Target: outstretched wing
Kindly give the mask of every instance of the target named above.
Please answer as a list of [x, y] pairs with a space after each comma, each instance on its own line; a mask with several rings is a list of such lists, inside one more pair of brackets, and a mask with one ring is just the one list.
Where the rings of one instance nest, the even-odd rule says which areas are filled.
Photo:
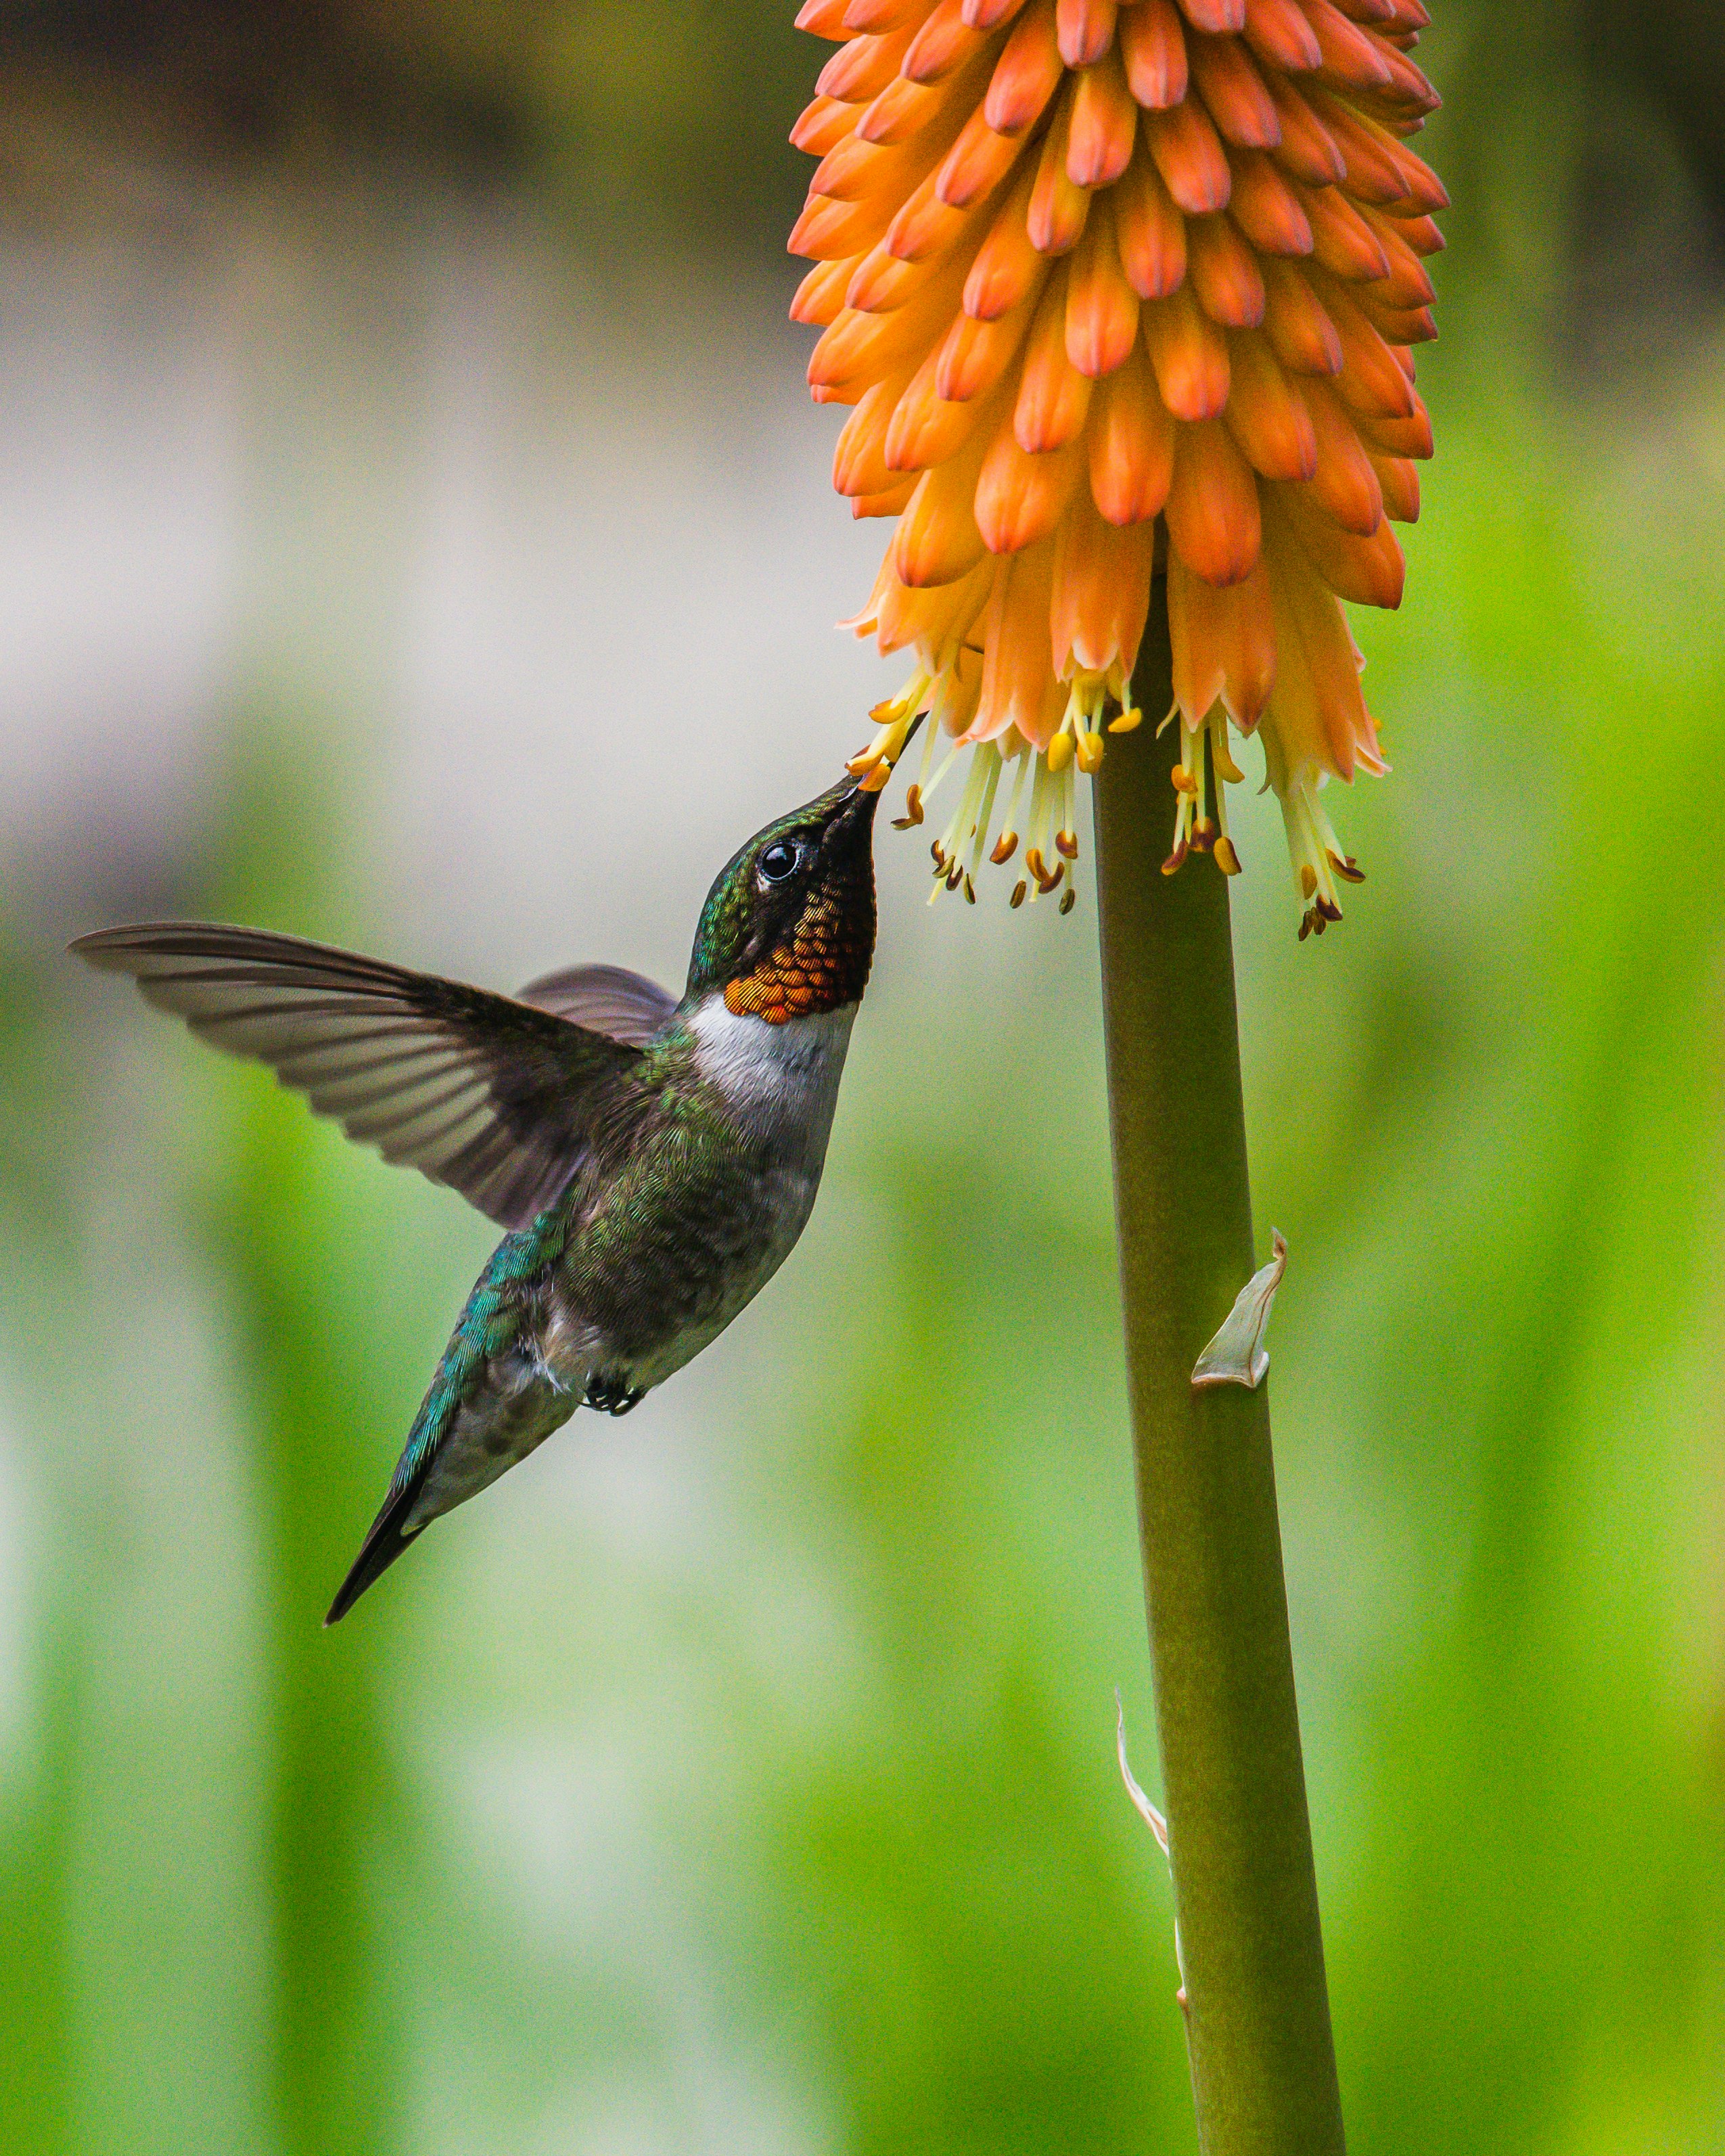
[[676, 1008], [677, 998], [657, 983], [628, 969], [604, 964], [586, 964], [541, 976], [516, 992], [518, 999], [631, 1045], [641, 1046], [665, 1024]]
[[150, 1003], [183, 1017], [199, 1036], [234, 1054], [260, 1060], [356, 1139], [458, 1191], [504, 1228], [522, 1227], [557, 1198], [582, 1159], [601, 1082], [639, 1062], [640, 1050], [541, 1007], [287, 936], [231, 927], [176, 922], [116, 927], [80, 938], [70, 948], [97, 968], [131, 975]]

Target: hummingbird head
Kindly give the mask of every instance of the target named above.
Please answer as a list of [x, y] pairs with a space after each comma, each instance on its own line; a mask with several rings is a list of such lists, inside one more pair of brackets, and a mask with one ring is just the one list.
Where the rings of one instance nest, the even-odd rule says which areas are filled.
[[876, 930], [871, 830], [880, 794], [848, 777], [814, 800], [768, 824], [742, 847], [715, 880], [701, 912], [692, 952], [685, 1000], [721, 991], [732, 1014], [757, 1015], [773, 1024], [834, 1009], [860, 999], [868, 978]]

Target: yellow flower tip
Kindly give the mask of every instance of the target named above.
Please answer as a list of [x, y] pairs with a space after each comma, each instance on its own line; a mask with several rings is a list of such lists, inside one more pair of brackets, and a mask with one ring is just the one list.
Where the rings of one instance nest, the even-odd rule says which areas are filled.
[[893, 828], [901, 829], [911, 828], [922, 823], [924, 819], [921, 787], [913, 782], [907, 790], [905, 816], [893, 820]]
[[1229, 876], [1238, 875], [1241, 871], [1241, 864], [1231, 839], [1224, 834], [1216, 839], [1214, 848], [1214, 857], [1219, 867]]
[[1017, 910], [1024, 903], [1028, 887], [1025, 880], [1020, 879], [1014, 886], [1009, 901], [1010, 910]]
[[1326, 848], [1327, 857], [1333, 871], [1348, 883], [1361, 884], [1366, 880], [1364, 872], [1359, 869], [1354, 857], [1343, 855], [1332, 850]]
[[1192, 770], [1183, 764], [1177, 764], [1171, 772], [1171, 783], [1178, 793], [1195, 798], [1199, 792], [1199, 783]]
[[1060, 916], [1064, 916], [1069, 913], [1076, 903], [1077, 893], [1075, 888], [1069, 887], [1061, 899], [1060, 908]]
[[1143, 715], [1140, 709], [1122, 710], [1108, 725], [1107, 731], [1111, 733], [1124, 733], [1135, 730], [1141, 725]]
[[1056, 833], [1055, 843], [1058, 852], [1068, 861], [1076, 860], [1079, 851], [1078, 840], [1076, 833], [1064, 829]]
[[1093, 774], [1102, 760], [1105, 745], [1101, 733], [1086, 730], [1076, 737], [1076, 757], [1079, 767], [1087, 774]]
[[1050, 773], [1058, 774], [1073, 760], [1076, 747], [1073, 735], [1064, 732], [1055, 735], [1050, 742], [1045, 752], [1047, 767]]
[[1314, 898], [1318, 888], [1317, 870], [1308, 863], [1301, 863], [1299, 872], [1299, 881], [1301, 896], [1309, 901]]
[[989, 855], [990, 864], [1000, 866], [1011, 859], [1018, 846], [1019, 836], [1016, 831], [1008, 829], [1002, 831]]
[[1186, 859], [1188, 849], [1183, 842], [1176, 846], [1173, 852], [1166, 858], [1161, 865], [1161, 872], [1165, 875], [1171, 875], [1178, 872]]
[[1224, 730], [1212, 730], [1211, 739], [1213, 762], [1219, 777], [1231, 784], [1242, 783], [1245, 774], [1235, 762], [1228, 749]]
[[859, 791], [877, 793], [884, 789], [891, 777], [892, 767], [889, 761], [883, 759], [858, 780]]
[[1024, 865], [1030, 875], [1041, 887], [1046, 875], [1046, 869], [1041, 850], [1034, 846], [1027, 850]]

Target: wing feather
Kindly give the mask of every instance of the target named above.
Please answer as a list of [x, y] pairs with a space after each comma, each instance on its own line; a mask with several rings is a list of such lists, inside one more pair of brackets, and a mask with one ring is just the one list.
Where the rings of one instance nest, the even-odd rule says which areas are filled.
[[[96, 968], [131, 975], [149, 1003], [182, 1017], [199, 1036], [231, 1054], [261, 1060], [357, 1141], [454, 1188], [506, 1228], [522, 1227], [557, 1198], [580, 1164], [606, 1085], [637, 1064], [645, 1017], [675, 1008], [665, 992], [614, 968], [578, 968], [511, 998], [288, 936], [214, 924], [169, 922], [116, 928], [80, 939], [71, 948]], [[615, 1033], [577, 1021], [577, 1009], [620, 1017]]]

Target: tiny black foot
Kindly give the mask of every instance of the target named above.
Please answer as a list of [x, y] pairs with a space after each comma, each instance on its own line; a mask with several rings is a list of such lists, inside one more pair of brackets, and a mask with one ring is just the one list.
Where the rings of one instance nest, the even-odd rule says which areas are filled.
[[583, 1400], [587, 1407], [616, 1416], [626, 1414], [644, 1398], [646, 1389], [631, 1386], [619, 1373], [596, 1372], [588, 1378]]

